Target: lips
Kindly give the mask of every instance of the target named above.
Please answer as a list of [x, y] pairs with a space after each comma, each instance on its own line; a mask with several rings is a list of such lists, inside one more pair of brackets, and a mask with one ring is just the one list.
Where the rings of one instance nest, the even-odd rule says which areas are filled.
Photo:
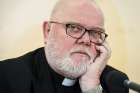
[[88, 57], [89, 61], [90, 59], [90, 57], [88, 53], [81, 51], [74, 51], [76, 52], [72, 52], [71, 55], [76, 54], [82, 55]]

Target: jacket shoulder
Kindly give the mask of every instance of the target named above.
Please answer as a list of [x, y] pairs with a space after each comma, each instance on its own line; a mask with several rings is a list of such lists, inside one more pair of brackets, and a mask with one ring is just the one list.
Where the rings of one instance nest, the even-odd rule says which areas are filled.
[[11, 70], [14, 69], [12, 70], [16, 69], [20, 70], [24, 68], [24, 69], [31, 68], [33, 63], [34, 63], [35, 60], [41, 52], [42, 52], [43, 48], [38, 48], [40, 49], [37, 49], [33, 51], [27, 53], [19, 57], [8, 59], [0, 61], [0, 69], [3, 70], [1, 69], [6, 70]]
[[13, 93], [29, 93], [26, 91], [31, 89], [29, 89], [31, 86], [31, 82], [33, 78], [32, 71], [32, 65], [35, 59], [35, 56], [38, 50], [37, 50], [30, 52], [22, 56], [16, 58], [8, 59], [1, 61], [0, 62], [0, 93], [12, 93], [12, 91], [18, 91]]

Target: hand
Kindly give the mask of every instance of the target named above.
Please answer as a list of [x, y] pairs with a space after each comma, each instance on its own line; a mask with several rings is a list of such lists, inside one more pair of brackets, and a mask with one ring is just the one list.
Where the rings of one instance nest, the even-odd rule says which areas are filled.
[[103, 71], [107, 63], [109, 58], [110, 58], [111, 52], [111, 50], [106, 41], [104, 44], [100, 46], [96, 46], [96, 50], [99, 51], [100, 51], [100, 53], [96, 58], [93, 63], [88, 66], [87, 68], [87, 72], [83, 75], [80, 77], [79, 82], [80, 86], [82, 90], [82, 91], [86, 91], [94, 88], [100, 84], [100, 78], [101, 74]]

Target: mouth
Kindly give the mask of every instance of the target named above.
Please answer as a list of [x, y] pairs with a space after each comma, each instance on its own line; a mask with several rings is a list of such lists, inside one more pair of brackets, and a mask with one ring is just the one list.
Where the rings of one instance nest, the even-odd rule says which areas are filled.
[[81, 51], [75, 51], [77, 52], [72, 52], [71, 55], [77, 55], [83, 57], [87, 57], [88, 61], [89, 60], [91, 59], [89, 54], [85, 52]]

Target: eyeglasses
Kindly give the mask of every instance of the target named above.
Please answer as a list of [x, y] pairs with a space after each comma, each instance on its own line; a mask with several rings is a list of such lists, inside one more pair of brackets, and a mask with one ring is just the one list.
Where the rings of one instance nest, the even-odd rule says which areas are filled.
[[77, 23], [71, 23], [73, 22], [69, 23], [62, 23], [54, 21], [49, 21], [49, 23], [61, 24], [64, 25], [64, 26], [66, 30], [66, 34], [72, 37], [73, 38], [78, 39], [82, 38], [83, 35], [87, 32], [88, 32], [90, 38], [90, 42], [100, 45], [103, 44], [103, 43], [107, 37], [108, 36], [105, 32], [104, 29], [96, 27], [97, 28], [88, 29], [81, 25]]

